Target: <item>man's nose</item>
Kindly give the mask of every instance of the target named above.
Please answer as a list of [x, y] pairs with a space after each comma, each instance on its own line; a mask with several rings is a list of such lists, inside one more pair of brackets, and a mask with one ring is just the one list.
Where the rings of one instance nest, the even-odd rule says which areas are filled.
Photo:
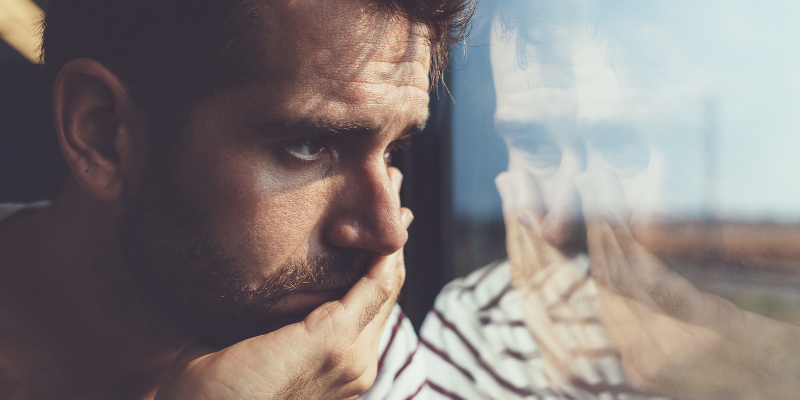
[[543, 238], [546, 242], [566, 255], [571, 255], [585, 250], [586, 246], [585, 229], [580, 200], [574, 181], [576, 174], [584, 170], [586, 163], [585, 155], [580, 151], [572, 151], [562, 154], [562, 161], [553, 186], [550, 200], [541, 225]]
[[397, 193], [403, 175], [394, 167], [387, 168], [382, 159], [381, 162], [363, 166], [348, 174], [343, 186], [333, 201], [336, 205], [326, 231], [326, 238], [331, 245], [338, 247], [366, 250], [384, 256], [394, 253], [406, 243], [408, 236], [406, 225], [401, 219], [399, 197]]

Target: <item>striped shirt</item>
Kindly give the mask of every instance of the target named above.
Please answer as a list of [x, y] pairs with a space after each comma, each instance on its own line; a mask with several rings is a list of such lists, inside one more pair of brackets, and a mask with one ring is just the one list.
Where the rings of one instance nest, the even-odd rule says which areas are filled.
[[450, 283], [441, 292], [421, 328], [419, 356], [425, 360], [428, 376], [422, 394], [431, 400], [448, 399], [458, 400], [543, 399], [626, 399], [650, 398], [621, 391], [594, 390], [568, 384], [556, 393], [545, 376], [544, 363], [537, 343], [524, 321], [521, 295], [511, 287], [510, 263], [502, 259]]
[[427, 378], [425, 360], [417, 355], [418, 343], [417, 336], [411, 323], [401, 310], [399, 306], [395, 305], [389, 318], [381, 338], [378, 365], [378, 374], [372, 387], [357, 399], [372, 400], [384, 399], [391, 400], [421, 399], [426, 397], [421, 393]]

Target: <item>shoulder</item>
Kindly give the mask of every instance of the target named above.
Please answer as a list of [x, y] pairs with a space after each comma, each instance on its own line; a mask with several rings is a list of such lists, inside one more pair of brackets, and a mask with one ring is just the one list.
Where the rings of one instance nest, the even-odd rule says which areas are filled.
[[49, 201], [44, 201], [27, 204], [5, 203], [0, 203], [0, 257], [2, 257], [3, 249], [12, 249], [17, 245], [19, 241], [24, 241], [29, 235], [26, 234], [37, 230], [32, 229], [35, 225], [36, 218], [28, 218], [32, 216], [40, 215], [42, 210], [49, 205]]
[[425, 320], [420, 333], [420, 353], [425, 360], [429, 375], [427, 388], [434, 398], [453, 398], [474, 399], [495, 398], [510, 399], [553, 395], [544, 376], [542, 362], [537, 345], [522, 319], [521, 299], [511, 285], [510, 266], [506, 260], [499, 260], [465, 277], [455, 280], [446, 286], [437, 298], [435, 305]]
[[41, 201], [33, 203], [0, 203], [0, 225], [9, 217], [13, 214], [27, 210], [37, 210], [42, 208], [50, 204], [50, 201]]

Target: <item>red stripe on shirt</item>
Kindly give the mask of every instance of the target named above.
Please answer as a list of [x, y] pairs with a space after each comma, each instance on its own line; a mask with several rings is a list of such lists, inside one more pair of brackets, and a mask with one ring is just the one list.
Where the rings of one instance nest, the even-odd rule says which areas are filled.
[[405, 399], [406, 400], [411, 400], [415, 398], [428, 383], [427, 381], [425, 382], [423, 382], [423, 384], [419, 386], [417, 390], [415, 392]]
[[432, 344], [423, 338], [420, 338], [419, 341], [425, 347], [438, 356], [444, 361], [448, 363], [461, 372], [466, 378], [472, 382], [476, 382], [474, 376], [466, 369], [457, 364], [452, 360], [448, 354], [441, 350], [437, 348]]
[[492, 320], [489, 316], [480, 316], [479, 319], [479, 323], [484, 326], [493, 324], [494, 325], [506, 325], [512, 327], [524, 327], [525, 325], [524, 321], [520, 320], [516, 320], [496, 321]]
[[463, 294], [467, 292], [474, 291], [480, 283], [481, 283], [498, 267], [507, 260], [497, 260], [485, 268], [484, 272], [479, 277], [474, 283], [468, 286], [463, 287], [458, 295], [459, 299]]
[[538, 351], [534, 351], [526, 353], [523, 353], [515, 350], [509, 349], [504, 349], [503, 354], [507, 356], [518, 360], [525, 361], [536, 359], [542, 357]]
[[512, 290], [510, 281], [503, 289], [500, 293], [499, 293], [486, 304], [478, 309], [479, 312], [483, 312], [487, 311], [492, 308], [497, 307], [502, 299], [506, 294]]
[[428, 386], [435, 391], [450, 399], [455, 400], [466, 400], [452, 392], [448, 391], [440, 386], [430, 381], [427, 381]]
[[389, 340], [386, 347], [380, 357], [378, 363], [378, 371], [382, 370], [385, 358], [400, 328], [405, 317], [404, 311], [401, 311], [397, 320], [394, 326]]
[[491, 375], [499, 385], [516, 394], [522, 396], [531, 396], [537, 393], [528, 387], [517, 387], [499, 376], [480, 356], [479, 352], [475, 348], [457, 328], [453, 323], [446, 319], [440, 311], [434, 308], [432, 311], [433, 315], [437, 316], [445, 327], [453, 331], [456, 335], [464, 344], [473, 355], [481, 368]]
[[410, 353], [410, 354], [407, 359], [403, 365], [394, 376], [394, 377], [395, 382], [400, 375], [408, 366], [412, 361], [418, 349], [414, 349], [414, 351]]

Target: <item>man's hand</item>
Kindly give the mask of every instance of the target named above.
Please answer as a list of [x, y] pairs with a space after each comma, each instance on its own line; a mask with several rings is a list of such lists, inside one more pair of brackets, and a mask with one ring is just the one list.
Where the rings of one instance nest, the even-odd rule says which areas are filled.
[[[246, 340], [219, 351], [191, 344], [178, 356], [168, 376], [156, 395], [157, 400], [180, 399], [340, 399], [356, 397], [370, 388], [376, 376], [380, 336], [405, 278], [405, 271], [401, 249], [389, 256], [378, 257], [364, 276], [339, 300], [326, 303], [315, 310], [302, 321], [267, 334]], [[396, 168], [390, 168], [389, 173], [398, 193], [402, 176]], [[407, 228], [413, 218], [409, 209], [401, 208], [401, 216]]]
[[618, 343], [626, 375], [633, 386], [641, 390], [685, 399], [800, 399], [800, 328], [742, 310], [727, 300], [699, 290], [660, 261], [635, 240], [629, 228], [630, 219], [618, 181], [608, 173], [585, 174], [575, 179], [582, 198], [587, 227], [587, 239], [591, 263], [591, 274], [597, 285], [600, 315]]
[[513, 169], [500, 175], [495, 179], [503, 201], [508, 254], [512, 270], [512, 284], [523, 300], [523, 314], [526, 325], [536, 340], [544, 360], [545, 374], [554, 390], [583, 398], [605, 392], [615, 394], [636, 392], [627, 386], [616, 346], [608, 331], [599, 320], [595, 285], [588, 275], [588, 259], [585, 254], [571, 258], [547, 243], [542, 234], [541, 222], [544, 217], [541, 203], [534, 178], [524, 170]]

